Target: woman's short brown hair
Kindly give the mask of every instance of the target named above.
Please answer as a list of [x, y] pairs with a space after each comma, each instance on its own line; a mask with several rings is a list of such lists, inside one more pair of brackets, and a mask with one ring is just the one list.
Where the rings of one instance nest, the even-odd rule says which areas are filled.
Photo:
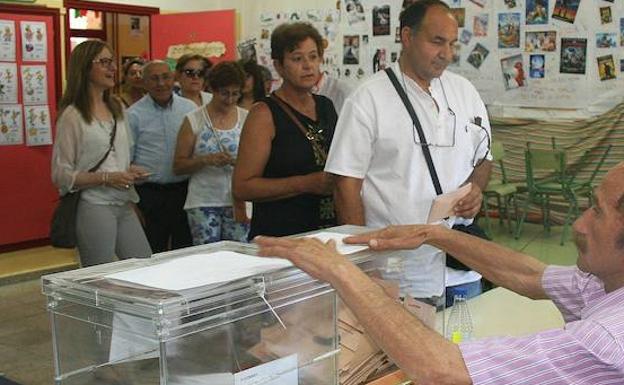
[[223, 61], [213, 67], [208, 75], [208, 82], [213, 92], [225, 87], [232, 86], [238, 86], [242, 89], [245, 82], [245, 73], [239, 64], [233, 61]]
[[188, 62], [195, 60], [202, 62], [204, 72], [212, 67], [212, 62], [205, 57], [198, 54], [183, 54], [177, 61], [175, 68], [177, 72], [181, 73]]
[[316, 44], [319, 56], [323, 56], [323, 39], [315, 27], [307, 23], [299, 22], [294, 23], [284, 24], [277, 27], [273, 32], [271, 36], [271, 58], [283, 64], [283, 60], [286, 53], [294, 51], [302, 42], [309, 38], [311, 38]]

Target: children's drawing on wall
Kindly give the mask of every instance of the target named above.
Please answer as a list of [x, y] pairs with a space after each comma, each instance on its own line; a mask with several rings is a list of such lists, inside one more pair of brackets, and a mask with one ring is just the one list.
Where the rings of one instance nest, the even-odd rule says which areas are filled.
[[498, 48], [520, 48], [520, 13], [500, 13], [498, 16]]
[[372, 10], [372, 24], [373, 36], [390, 35], [390, 5], [383, 5], [381, 6], [374, 6]]
[[34, 61], [43, 62], [47, 61], [47, 41], [46, 22], [25, 21], [20, 22], [21, 30], [22, 44], [22, 61]]
[[540, 52], [538, 51], [551, 52], [556, 51], [556, 31], [542, 31], [536, 32], [532, 31], [530, 32], [526, 32], [525, 37], [525, 51], [528, 52]]
[[614, 60], [612, 55], [604, 55], [606, 56], [597, 57], [597, 61], [599, 73], [600, 80], [602, 81], [614, 79], [616, 78], [615, 69], [615, 65]]
[[48, 145], [52, 143], [50, 117], [48, 106], [29, 106], [31, 107], [25, 107], [26, 118], [25, 116], [26, 128], [26, 144], [30, 146]]
[[345, 35], [343, 38], [343, 64], [346, 65], [359, 64], [360, 37], [359, 35]]
[[20, 105], [0, 105], [0, 145], [16, 145], [24, 143], [23, 142], [22, 109]]
[[479, 14], [474, 16], [473, 23], [473, 33], [475, 37], [485, 37], [488, 35], [489, 15], [484, 13], [485, 14]]
[[12, 20], [0, 20], [0, 61], [7, 61], [14, 62], [16, 59], [16, 47], [15, 26], [15, 22]]
[[562, 38], [561, 41], [560, 69], [560, 73], [577, 74], [585, 74], [586, 70], [587, 39], [583, 38]]
[[16, 104], [18, 101], [18, 88], [17, 71], [17, 67], [16, 63], [0, 63], [0, 104]]
[[526, 7], [526, 25], [533, 25], [548, 24], [548, 0], [527, 0]]
[[580, 0], [556, 0], [552, 15], [552, 19], [553, 18], [566, 22], [570, 23], [574, 23], [580, 2]]
[[47, 104], [48, 99], [47, 90], [47, 73], [45, 65], [23, 65], [21, 68], [22, 92], [22, 102], [27, 105], [32, 104]]
[[529, 77], [538, 79], [545, 77], [545, 56], [542, 54], [531, 54], [530, 57], [530, 64]]
[[521, 54], [501, 59], [501, 66], [505, 90], [510, 90], [521, 87], [525, 87], [525, 73], [523, 65], [523, 58]]
[[468, 56], [467, 61], [469, 63], [477, 69], [479, 69], [482, 64], [487, 57], [489, 53], [489, 51], [486, 47], [479, 43], [478, 42]]

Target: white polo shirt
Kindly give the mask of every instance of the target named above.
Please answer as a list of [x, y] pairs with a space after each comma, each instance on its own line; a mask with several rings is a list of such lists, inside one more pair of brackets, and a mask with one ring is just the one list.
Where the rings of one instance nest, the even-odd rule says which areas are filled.
[[[436, 195], [421, 146], [416, 144], [418, 137], [409, 114], [385, 72], [381, 70], [355, 90], [346, 101], [339, 117], [325, 170], [334, 174], [363, 179], [362, 198], [367, 226], [382, 227], [393, 224], [412, 224], [425, 223], [433, 200]], [[476, 116], [480, 118], [482, 125], [490, 136], [490, 127], [486, 109], [475, 87], [465, 78], [447, 71], [431, 82], [430, 95], [407, 76], [402, 76], [397, 61], [392, 67], [399, 81], [404, 87], [419, 119], [428, 142], [450, 147], [429, 146], [443, 192], [453, 191], [465, 182], [473, 171], [473, 162], [479, 139], [485, 132], [473, 123]], [[401, 253], [405, 257], [401, 263], [389, 269], [386, 278], [399, 281], [402, 294], [417, 297], [428, 297], [442, 294], [444, 287], [444, 265], [442, 252], [430, 246], [423, 246], [416, 250]]]

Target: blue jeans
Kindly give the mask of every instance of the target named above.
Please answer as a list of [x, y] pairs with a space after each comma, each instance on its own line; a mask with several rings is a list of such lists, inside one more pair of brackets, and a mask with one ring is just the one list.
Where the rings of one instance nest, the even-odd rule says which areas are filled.
[[482, 292], [481, 280], [476, 281], [453, 286], [446, 287], [446, 307], [449, 307], [453, 305], [453, 302], [455, 293], [455, 289], [460, 288], [464, 288], [467, 292], [467, 299], [475, 297], [481, 294]]

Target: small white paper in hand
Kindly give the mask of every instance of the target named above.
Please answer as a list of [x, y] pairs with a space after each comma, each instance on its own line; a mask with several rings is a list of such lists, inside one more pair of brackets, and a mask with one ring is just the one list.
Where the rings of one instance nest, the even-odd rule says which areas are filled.
[[472, 184], [468, 182], [467, 184], [454, 191], [439, 195], [434, 199], [428, 216], [427, 223], [429, 224], [436, 223], [444, 219], [454, 215], [454, 208], [462, 198], [463, 198], [470, 192]]

